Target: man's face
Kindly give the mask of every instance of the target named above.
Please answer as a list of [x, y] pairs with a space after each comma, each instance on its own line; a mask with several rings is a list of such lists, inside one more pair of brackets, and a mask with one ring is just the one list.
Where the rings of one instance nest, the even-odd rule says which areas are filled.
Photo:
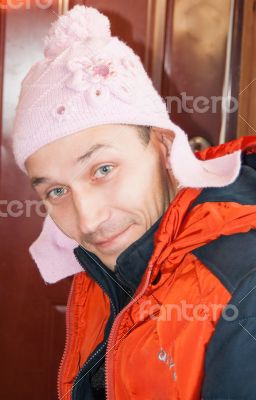
[[117, 257], [131, 244], [142, 236], [166, 210], [170, 200], [170, 190], [167, 172], [165, 168], [165, 155], [161, 144], [156, 134], [151, 133], [151, 138], [148, 144], [142, 142], [135, 127], [123, 125], [101, 125], [61, 138], [46, 145], [37, 151], [26, 160], [26, 168], [33, 185], [45, 204], [51, 217], [62, 231], [68, 236], [75, 240], [86, 249], [97, 255], [110, 269], [114, 270]]

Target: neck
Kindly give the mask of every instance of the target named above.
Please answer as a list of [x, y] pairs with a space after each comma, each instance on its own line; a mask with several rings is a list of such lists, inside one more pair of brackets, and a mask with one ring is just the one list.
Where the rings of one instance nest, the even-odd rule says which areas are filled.
[[166, 171], [165, 191], [164, 202], [164, 207], [163, 212], [165, 212], [168, 208], [170, 204], [174, 199], [178, 193], [179, 189], [178, 182], [173, 175], [169, 169], [168, 171]]

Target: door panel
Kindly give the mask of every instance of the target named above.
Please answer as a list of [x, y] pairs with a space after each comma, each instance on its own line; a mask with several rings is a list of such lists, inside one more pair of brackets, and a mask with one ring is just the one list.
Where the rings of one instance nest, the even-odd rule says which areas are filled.
[[[222, 94], [226, 55], [226, 44], [229, 25], [230, 1], [214, 0], [192, 0], [186, 1], [182, 0], [168, 1], [165, 50], [164, 67], [162, 93], [167, 100], [168, 107], [172, 119], [186, 131], [190, 137], [201, 136], [207, 139], [210, 143], [215, 145], [219, 143], [219, 136], [221, 125], [221, 103], [218, 99]], [[212, 95], [215, 102], [211, 101]]]

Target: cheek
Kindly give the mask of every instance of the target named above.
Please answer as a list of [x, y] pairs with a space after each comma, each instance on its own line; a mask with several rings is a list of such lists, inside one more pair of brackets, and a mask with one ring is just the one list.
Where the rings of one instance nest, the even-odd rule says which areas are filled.
[[133, 170], [132, 172], [124, 171], [124, 173], [118, 177], [118, 178], [109, 188], [107, 195], [110, 201], [110, 204], [114, 206], [121, 207], [119, 206], [125, 207], [132, 208], [137, 206], [143, 200], [145, 190], [147, 186], [147, 182], [145, 180], [141, 175], [139, 170]]
[[130, 168], [122, 172], [114, 182], [113, 181], [104, 192], [104, 195], [106, 200], [106, 204], [109, 204], [112, 209], [121, 209], [133, 214], [138, 212], [144, 214], [146, 210], [152, 202], [154, 187], [154, 178], [148, 174], [147, 169], [140, 166], [135, 168]]
[[66, 202], [61, 205], [51, 207], [51, 212], [49, 212], [50, 215], [54, 221], [65, 234], [75, 240], [79, 240], [79, 232], [77, 228], [75, 213], [71, 203]]
[[141, 220], [146, 221], [146, 225], [150, 226], [154, 221], [160, 217], [164, 210], [165, 199], [166, 197], [167, 187], [163, 177], [164, 175], [160, 163], [157, 163], [154, 159], [153, 161], [149, 160], [149, 162], [140, 165], [140, 167], [133, 171], [133, 173], [125, 178], [126, 185], [120, 184], [122, 188], [121, 194], [125, 204], [131, 212], [133, 212], [141, 216]]

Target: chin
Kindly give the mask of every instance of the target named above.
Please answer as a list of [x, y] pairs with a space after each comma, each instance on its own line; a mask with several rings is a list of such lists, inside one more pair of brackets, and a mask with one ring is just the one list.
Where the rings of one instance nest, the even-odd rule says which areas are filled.
[[83, 247], [88, 249], [88, 250], [96, 255], [106, 266], [112, 270], [115, 270], [116, 261], [119, 255], [123, 252], [132, 244], [142, 236], [143, 232], [138, 232], [138, 225], [132, 224], [124, 231], [119, 235], [111, 240], [88, 247], [88, 245]]

